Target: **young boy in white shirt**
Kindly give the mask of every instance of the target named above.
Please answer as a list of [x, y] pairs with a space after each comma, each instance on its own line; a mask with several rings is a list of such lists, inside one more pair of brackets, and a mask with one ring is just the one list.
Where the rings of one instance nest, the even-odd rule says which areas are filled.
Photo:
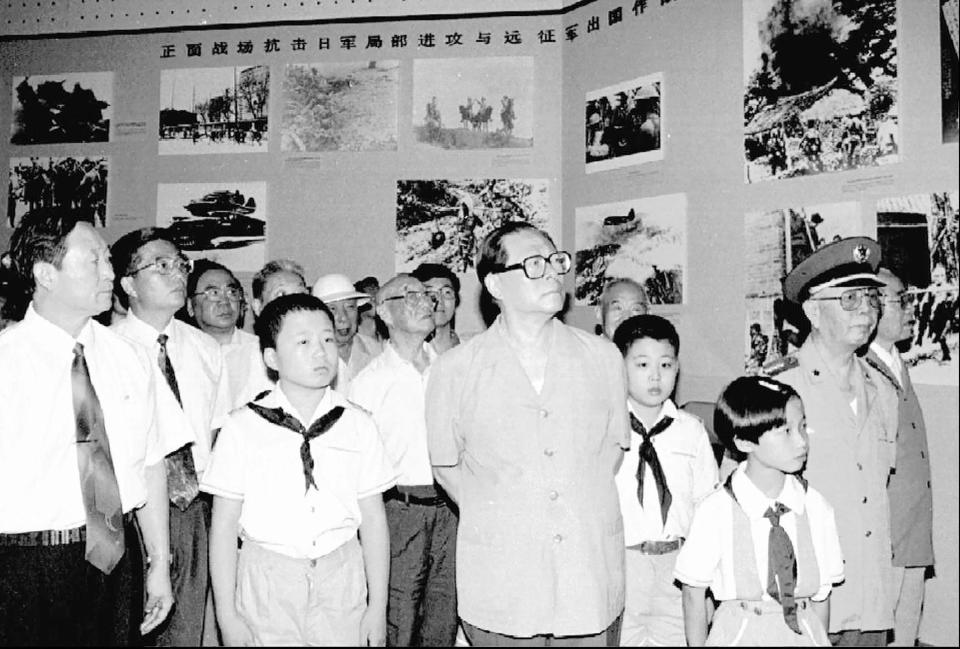
[[[210, 566], [218, 621], [226, 645], [384, 645], [390, 546], [382, 494], [395, 484], [396, 473], [385, 453], [372, 417], [329, 387], [336, 375], [338, 357], [331, 311], [318, 298], [303, 294], [281, 296], [264, 307], [255, 325], [266, 365], [278, 381], [277, 389], [233, 412], [220, 434], [201, 487], [215, 496], [210, 537]], [[237, 533], [244, 541], [237, 553]]]
[[[843, 561], [832, 508], [819, 493], [796, 475], [807, 459], [808, 439], [803, 404], [794, 388], [768, 378], [750, 376], [737, 379], [724, 389], [717, 403], [714, 425], [718, 437], [731, 449], [747, 458], [730, 476], [723, 487], [704, 500], [697, 508], [687, 541], [676, 562], [675, 576], [683, 585], [683, 605], [688, 645], [801, 646], [828, 646], [829, 610], [827, 599], [833, 585], [843, 580]], [[720, 603], [709, 630], [705, 593], [708, 588]]]
[[628, 405], [632, 430], [630, 450], [626, 452], [616, 477], [623, 520], [626, 548], [626, 600], [621, 635], [621, 646], [666, 645], [681, 646], [685, 644], [681, 592], [674, 582], [674, 562], [688, 532], [695, 505], [718, 487], [718, 470], [708, 436], [701, 421], [696, 417], [678, 409], [671, 398], [678, 374], [679, 337], [671, 322], [657, 315], [639, 315], [627, 319], [616, 329], [613, 339], [623, 355], [628, 379]]

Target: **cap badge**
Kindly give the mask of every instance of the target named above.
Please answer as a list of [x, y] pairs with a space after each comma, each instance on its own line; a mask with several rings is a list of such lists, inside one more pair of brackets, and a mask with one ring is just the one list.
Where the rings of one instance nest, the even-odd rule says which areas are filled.
[[867, 262], [870, 256], [870, 251], [867, 246], [861, 244], [857, 246], [853, 249], [853, 257], [856, 263], [862, 264]]

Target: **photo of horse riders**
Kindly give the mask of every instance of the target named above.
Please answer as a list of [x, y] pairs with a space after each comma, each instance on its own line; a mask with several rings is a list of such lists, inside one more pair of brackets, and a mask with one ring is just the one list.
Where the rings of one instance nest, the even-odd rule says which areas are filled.
[[10, 162], [10, 168], [6, 223], [11, 229], [17, 226], [24, 215], [28, 212], [41, 207], [55, 207], [76, 210], [83, 220], [96, 227], [107, 227], [107, 185], [108, 157], [66, 157], [60, 158], [35, 156], [28, 158], [13, 158]]
[[585, 156], [587, 173], [662, 159], [663, 153], [661, 146], [661, 108], [662, 74], [658, 73], [624, 82], [587, 93], [585, 107]]
[[18, 145], [101, 142], [109, 141], [113, 99], [113, 72], [96, 72], [92, 73], [64, 73], [53, 75], [13, 76], [13, 117], [10, 143]]
[[268, 147], [269, 67], [264, 65], [242, 67], [201, 68], [162, 70], [160, 75], [159, 154], [185, 154], [255, 152], [266, 152]]
[[531, 113], [532, 109], [533, 59], [529, 57], [476, 58], [478, 59], [419, 59], [414, 61], [414, 88], [413, 121], [415, 139], [422, 145], [447, 149], [523, 148], [533, 146]]

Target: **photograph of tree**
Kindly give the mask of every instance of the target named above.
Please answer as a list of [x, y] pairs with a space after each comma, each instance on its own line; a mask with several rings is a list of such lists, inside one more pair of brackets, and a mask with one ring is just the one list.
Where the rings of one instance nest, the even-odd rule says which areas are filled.
[[395, 60], [370, 60], [348, 63], [300, 64], [286, 66], [283, 83], [284, 109], [281, 139], [281, 150], [300, 152], [397, 150], [397, 110], [399, 79], [399, 62]]
[[215, 183], [189, 183], [159, 184], [157, 192], [157, 226], [167, 228], [171, 241], [192, 258], [205, 258], [217, 261], [234, 270], [254, 272], [265, 264], [266, 206], [266, 182], [220, 182]]
[[811, 328], [799, 305], [783, 299], [782, 280], [792, 269], [821, 246], [849, 236], [873, 236], [864, 230], [860, 204], [856, 201], [814, 205], [752, 213], [745, 215], [745, 291], [746, 311], [745, 372], [756, 375], [764, 365], [799, 348]]
[[960, 135], [960, 89], [958, 79], [960, 72], [960, 64], [958, 64], [958, 31], [960, 31], [960, 9], [958, 0], [940, 0], [941, 7], [940, 18], [941, 83], [942, 102], [943, 143], [957, 142]]
[[586, 172], [589, 173], [662, 159], [663, 155], [661, 144], [662, 91], [662, 73], [656, 73], [590, 92], [586, 94], [585, 132]]
[[634, 279], [645, 287], [650, 304], [683, 304], [687, 263], [686, 244], [686, 223], [687, 201], [685, 194], [673, 194], [577, 208], [576, 213], [576, 287], [575, 291], [576, 305], [595, 306], [606, 283], [613, 278], [625, 277]]
[[47, 157], [11, 158], [10, 165], [6, 223], [11, 229], [17, 226], [27, 212], [42, 207], [59, 207], [74, 210], [81, 220], [86, 221], [97, 227], [105, 227], [107, 223], [107, 194], [108, 158], [103, 156], [72, 157]]
[[267, 151], [269, 93], [269, 66], [259, 65], [247, 67], [201, 68], [162, 70], [160, 83], [159, 154], [250, 153]]
[[424, 148], [463, 149], [521, 148], [533, 147], [534, 57], [478, 57], [450, 59], [415, 59], [413, 66], [413, 112], [412, 119], [415, 140]]
[[960, 318], [958, 307], [958, 191], [911, 195], [881, 199], [877, 204], [877, 238], [881, 246], [883, 262], [903, 280], [914, 309], [913, 336], [899, 345], [902, 358], [911, 369], [911, 377], [915, 383], [958, 385], [960, 378], [957, 356], [960, 333]]
[[13, 76], [13, 116], [11, 132], [11, 143], [17, 145], [64, 143], [109, 142], [113, 97], [113, 72], [95, 72], [91, 73], [67, 73], [47, 75]]
[[859, 168], [897, 162], [899, 147], [896, 28], [896, 0], [743, 0], [745, 167], [746, 183]]

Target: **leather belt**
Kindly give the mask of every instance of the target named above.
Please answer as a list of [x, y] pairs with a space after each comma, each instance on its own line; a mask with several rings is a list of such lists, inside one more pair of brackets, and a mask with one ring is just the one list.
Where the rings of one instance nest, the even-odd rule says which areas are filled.
[[65, 530], [50, 530], [16, 533], [0, 533], [0, 546], [18, 546], [23, 547], [46, 546], [57, 546], [83, 542], [86, 538], [86, 530], [85, 526]]
[[384, 500], [395, 500], [410, 504], [428, 506], [436, 506], [446, 502], [441, 494], [435, 490], [433, 496], [417, 495], [431, 489], [428, 487], [417, 487], [415, 491], [409, 490], [401, 486], [396, 486], [384, 492]]
[[671, 541], [642, 541], [641, 543], [631, 546], [627, 546], [627, 549], [637, 551], [643, 554], [650, 555], [663, 555], [680, 549], [685, 541], [682, 537]]

